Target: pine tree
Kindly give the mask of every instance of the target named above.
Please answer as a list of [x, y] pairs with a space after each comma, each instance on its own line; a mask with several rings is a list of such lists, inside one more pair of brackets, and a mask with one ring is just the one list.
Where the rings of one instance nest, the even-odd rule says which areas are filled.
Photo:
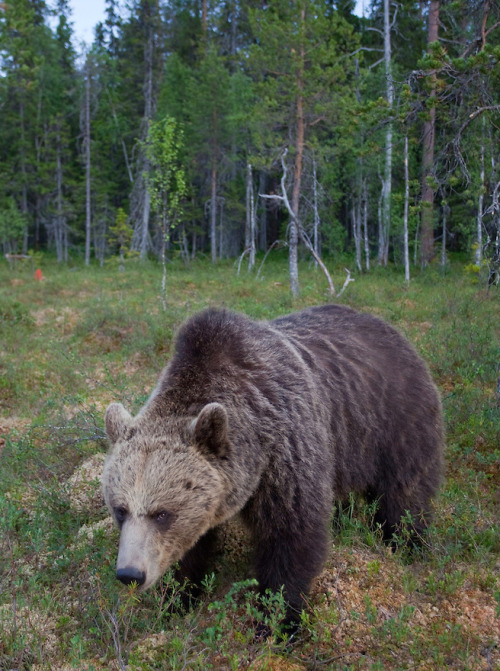
[[294, 296], [299, 294], [298, 269], [298, 244], [301, 231], [301, 198], [305, 151], [312, 143], [312, 138], [321, 134], [322, 129], [331, 136], [337, 118], [341, 115], [342, 101], [354, 74], [354, 63], [347, 54], [355, 50], [356, 41], [351, 25], [336, 11], [332, 9], [330, 3], [281, 0], [249, 14], [256, 42], [252, 47], [250, 60], [251, 72], [257, 80], [254, 132], [254, 138], [259, 154], [270, 163], [280, 158], [284, 147], [289, 147], [293, 166], [290, 203], [293, 212], [288, 234], [291, 291]]

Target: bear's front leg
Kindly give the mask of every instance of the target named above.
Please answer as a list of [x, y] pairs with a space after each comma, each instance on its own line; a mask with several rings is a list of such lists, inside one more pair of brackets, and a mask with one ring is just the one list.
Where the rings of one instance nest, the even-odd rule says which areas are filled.
[[279, 591], [283, 586], [287, 609], [283, 624], [287, 633], [295, 633], [300, 623], [301, 612], [305, 605], [305, 599], [309, 593], [312, 581], [321, 570], [327, 553], [328, 545], [328, 533], [325, 523], [319, 522], [313, 526], [310, 521], [306, 528], [300, 526], [296, 528], [291, 527], [257, 539], [256, 545], [257, 549], [256, 564], [257, 577], [261, 594], [268, 590], [275, 592]]
[[179, 569], [176, 573], [176, 579], [181, 583], [187, 578], [189, 582], [183, 595], [182, 599], [184, 607], [188, 608], [192, 599], [198, 599], [202, 591], [202, 582], [205, 577], [212, 569], [217, 547], [217, 530], [214, 528], [206, 532], [197, 542], [184, 556], [179, 563]]

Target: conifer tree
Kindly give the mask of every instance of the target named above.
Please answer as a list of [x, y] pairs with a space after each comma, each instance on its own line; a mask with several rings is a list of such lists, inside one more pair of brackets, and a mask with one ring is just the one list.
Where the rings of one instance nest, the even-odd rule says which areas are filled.
[[354, 65], [348, 54], [355, 49], [356, 40], [351, 26], [329, 3], [280, 0], [263, 8], [250, 12], [250, 19], [256, 42], [252, 47], [250, 62], [251, 72], [257, 81], [256, 94], [257, 102], [254, 108], [254, 138], [259, 153], [271, 163], [280, 158], [284, 147], [290, 147], [293, 165], [290, 203], [294, 215], [289, 225], [290, 277], [292, 295], [298, 295], [299, 289], [297, 266], [304, 154], [313, 137], [325, 126], [332, 135], [342, 104], [342, 99], [348, 92], [354, 73]]
[[0, 155], [1, 195], [10, 203], [15, 202], [26, 226], [23, 237], [23, 250], [27, 251], [28, 239], [28, 225], [30, 218], [30, 195], [37, 167], [34, 136], [36, 131], [37, 106], [40, 88], [40, 74], [42, 42], [47, 33], [43, 24], [46, 8], [43, 2], [34, 3], [30, 0], [20, 0], [10, 4], [8, 11], [0, 12], [0, 45], [2, 76], [0, 80], [0, 89], [2, 116], [2, 131], [0, 141]]

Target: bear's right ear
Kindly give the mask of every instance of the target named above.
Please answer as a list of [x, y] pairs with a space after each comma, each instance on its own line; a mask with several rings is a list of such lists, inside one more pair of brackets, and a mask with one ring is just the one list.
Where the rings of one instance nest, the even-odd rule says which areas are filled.
[[228, 426], [228, 420], [225, 408], [220, 403], [208, 403], [200, 412], [198, 416], [192, 423], [191, 427], [196, 445], [200, 451], [209, 456], [221, 458], [225, 458], [229, 451]]
[[130, 414], [120, 403], [112, 403], [107, 409], [105, 416], [105, 422], [106, 432], [111, 442], [115, 443], [120, 437], [124, 435], [126, 429], [132, 418]]

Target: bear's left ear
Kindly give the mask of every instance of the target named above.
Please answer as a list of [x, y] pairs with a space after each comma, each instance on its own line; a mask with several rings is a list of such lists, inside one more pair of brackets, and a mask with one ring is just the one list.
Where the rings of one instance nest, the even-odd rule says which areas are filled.
[[228, 420], [225, 408], [220, 403], [209, 403], [200, 412], [198, 416], [193, 422], [191, 426], [195, 443], [198, 448], [208, 456], [214, 456], [220, 458], [225, 458], [229, 451], [228, 428]]
[[124, 435], [126, 429], [131, 419], [130, 413], [119, 403], [112, 403], [107, 409], [105, 416], [105, 425], [107, 434], [112, 443], [115, 443], [120, 437]]

